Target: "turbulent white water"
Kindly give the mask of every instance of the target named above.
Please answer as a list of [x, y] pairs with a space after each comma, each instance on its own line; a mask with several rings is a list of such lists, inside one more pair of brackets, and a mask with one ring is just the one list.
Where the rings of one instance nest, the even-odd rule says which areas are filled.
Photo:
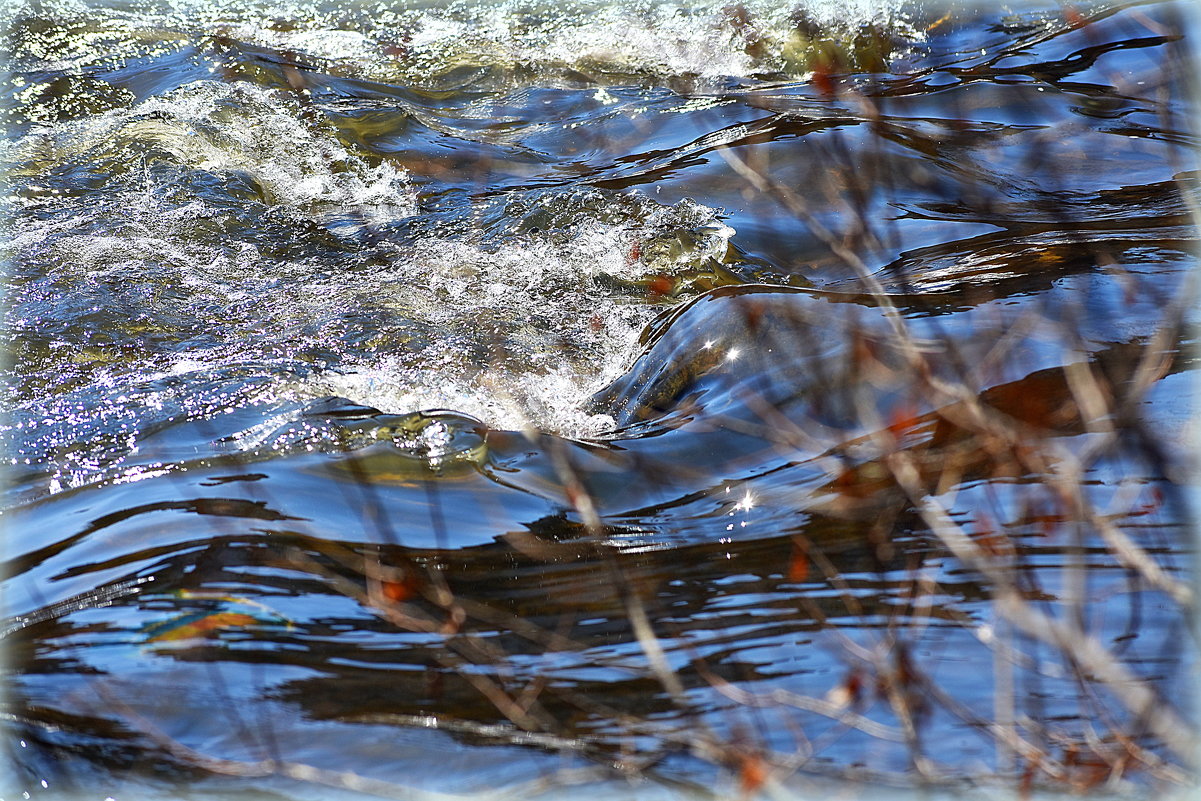
[[[14, 329], [46, 338], [49, 357], [17, 387], [18, 463], [56, 455], [46, 488], [77, 486], [123, 473], [149, 432], [166, 423], [249, 402], [276, 404], [334, 394], [393, 413], [450, 407], [501, 428], [537, 427], [574, 436], [596, 433], [612, 421], [580, 410], [584, 399], [628, 366], [638, 334], [659, 308], [634, 299], [639, 280], [697, 270], [723, 259], [734, 230], [720, 221], [718, 210], [687, 200], [668, 206], [640, 193], [590, 189], [504, 194], [423, 212], [405, 169], [350, 152], [330, 126], [307, 123], [295, 96], [244, 83], [226, 84], [203, 79], [132, 105], [82, 119], [35, 126], [8, 149], [17, 176], [36, 176], [51, 163], [59, 176], [13, 199], [25, 216], [9, 245], [9, 257], [23, 265], [14, 293], [26, 315], [13, 320]], [[397, 233], [397, 226], [424, 212], [435, 220], [419, 235]], [[268, 387], [243, 383], [247, 374], [266, 377]], [[248, 211], [257, 224], [248, 228], [237, 221]]]
[[79, 17], [103, 10], [101, 19], [92, 21], [94, 49], [58, 54], [46, 48], [48, 63], [81, 68], [121, 57], [120, 49], [136, 45], [129, 32], [154, 31], [158, 40], [167, 32], [203, 29], [250, 43], [296, 52], [378, 80], [408, 80], [419, 85], [464, 67], [539, 70], [566, 67], [600, 78], [609, 73], [725, 77], [767, 72], [804, 71], [803, 52], [809, 42], [803, 31], [819, 27], [828, 35], [852, 36], [860, 26], [871, 25], [915, 37], [913, 4], [895, 0], [885, 2], [818, 0], [782, 3], [759, 0], [733, 4], [723, 0], [689, 3], [503, 0], [499, 2], [313, 3], [296, 2], [276, 3], [192, 0], [113, 8], [112, 4], [60, 0], [39, 5], [41, 16]]
[[[15, 0], [4, 5], [13, 79], [0, 87], [7, 136], [8, 398], [0, 428], [8, 462], [0, 509], [9, 529], [0, 638], [12, 646], [2, 731], [16, 770], [0, 771], [0, 794], [222, 798], [222, 790], [326, 801], [335, 786], [389, 795], [580, 792], [745, 795], [764, 789], [817, 794], [825, 778], [960, 792], [981, 787], [1154, 793], [1188, 762], [1173, 718], [1196, 659], [1178, 634], [1188, 626], [1188, 521], [1175, 483], [1191, 361], [1181, 323], [1197, 193], [1187, 82], [1193, 73], [1178, 0], [967, 9], [892, 0], [345, 2], [341, 0]], [[1069, 641], [1094, 643], [1118, 681], [1096, 674]], [[1132, 691], [1155, 699], [1159, 725], [1128, 702]], [[1017, 631], [1042, 617], [1069, 637]]]
[[[607, 422], [581, 412], [580, 405], [587, 397], [622, 372], [632, 356], [638, 335], [657, 309], [613, 294], [612, 281], [633, 281], [676, 268], [685, 268], [723, 254], [733, 230], [717, 221], [714, 210], [687, 201], [670, 208], [633, 195], [619, 203], [599, 192], [585, 192], [544, 196], [534, 205], [573, 212], [577, 219], [551, 241], [540, 237], [490, 250], [471, 243], [431, 238], [403, 251], [386, 273], [375, 276], [382, 302], [436, 333], [429, 341], [348, 365], [338, 373], [314, 378], [314, 386], [387, 411], [401, 412], [429, 408], [451, 408], [472, 414], [497, 427], [516, 428], [528, 425], [572, 435], [595, 433]], [[662, 232], [699, 232], [699, 243], [676, 264], [631, 255]], [[626, 206], [627, 221], [603, 220], [577, 214], [591, 201], [595, 206]]]
[[[223, 80], [223, 67], [211, 60], [213, 41], [231, 41], [329, 72], [420, 87], [478, 82], [519, 87], [536, 73], [543, 85], [582, 74], [600, 84], [642, 75], [727, 79], [767, 72], [802, 73], [807, 30], [815, 26], [848, 38], [866, 23], [913, 37], [902, 3], [698, 3], [521, 2], [400, 4], [185, 2], [123, 5], [59, 0], [39, 4], [11, 3], [13, 19], [38, 19], [37, 28], [16, 29], [14, 98], [35, 123], [53, 108], [62, 116], [33, 125], [7, 151], [17, 177], [35, 177], [52, 164], [59, 179], [28, 187], [18, 200], [24, 219], [7, 253], [45, 276], [18, 289], [21, 299], [48, 311], [37, 323], [67, 346], [86, 319], [51, 308], [63, 292], [79, 306], [129, 308], [140, 332], [104, 335], [71, 358], [77, 384], [139, 364], [124, 380], [135, 382], [248, 360], [274, 361], [298, 358], [331, 371], [301, 380], [296, 392], [336, 392], [390, 410], [450, 405], [503, 427], [533, 424], [569, 434], [589, 433], [604, 423], [578, 412], [580, 401], [627, 365], [636, 334], [657, 310], [613, 291], [614, 284], [687, 270], [721, 257], [733, 230], [720, 222], [721, 210], [689, 202], [668, 206], [646, 197], [547, 195], [533, 202], [563, 205], [554, 238], [536, 232], [492, 248], [494, 234], [461, 205], [421, 238], [398, 241], [385, 230], [364, 247], [347, 246], [343, 264], [285, 242], [313, 237], [314, 226], [349, 240], [417, 214], [427, 214], [402, 163], [366, 157], [306, 110], [306, 94]], [[174, 89], [131, 96], [120, 82], [88, 84], [97, 73], [119, 74], [135, 61], [159, 58], [193, 79]], [[112, 110], [80, 114], [74, 99], [48, 102], [31, 77], [44, 72], [72, 76]], [[643, 245], [684, 236], [691, 251], [665, 262]], [[233, 221], [244, 205], [256, 211], [263, 230], [238, 230]], [[493, 120], [503, 110], [488, 104], [459, 111], [463, 119]], [[25, 388], [17, 394], [35, 417], [39, 405]], [[147, 339], [174, 340], [169, 348], [145, 347]], [[600, 87], [595, 96], [602, 106], [617, 101]], [[506, 197], [492, 198], [492, 211], [504, 215]], [[369, 314], [375, 333], [361, 331]], [[214, 38], [198, 43], [195, 30]]]
[[[127, 169], [122, 187], [83, 204], [56, 195], [25, 201], [39, 215], [12, 242], [14, 258], [46, 264], [53, 280], [38, 287], [48, 304], [64, 282], [85, 302], [98, 290], [156, 301], [166, 320], [145, 309], [147, 324], [199, 333], [192, 347], [182, 347], [170, 358], [170, 373], [252, 358], [279, 358], [321, 341], [347, 359], [333, 374], [312, 380], [312, 391], [333, 391], [391, 411], [453, 406], [507, 428], [525, 423], [578, 432], [590, 424], [573, 412], [581, 400], [621, 370], [638, 332], [656, 310], [614, 293], [614, 284], [687, 269], [722, 256], [733, 230], [718, 221], [717, 211], [686, 200], [670, 208], [645, 197], [586, 190], [494, 201], [503, 213], [534, 215], [554, 226], [553, 237], [537, 232], [494, 248], [478, 242], [486, 232], [473, 227], [484, 206], [450, 222], [443, 235], [398, 243], [384, 234], [366, 250], [373, 266], [363, 269], [364, 252], [350, 253], [344, 265], [317, 258], [290, 260], [264, 253], [254, 234], [228, 236], [224, 226], [232, 209], [161, 183], [133, 154], [151, 152], [185, 173], [189, 182], [244, 186], [264, 214], [282, 227], [316, 225], [340, 231], [339, 220], [352, 219], [357, 231], [415, 214], [415, 193], [402, 172], [385, 163], [370, 168], [327, 133], [301, 124], [282, 99], [254, 86], [200, 82], [126, 110], [37, 130], [19, 141], [10, 154], [18, 164], [35, 165], [45, 159], [101, 163]], [[358, 331], [355, 348], [339, 344], [339, 336], [365, 309], [374, 311], [373, 332]], [[654, 242], [684, 234], [691, 247], [678, 253], [656, 251]]]

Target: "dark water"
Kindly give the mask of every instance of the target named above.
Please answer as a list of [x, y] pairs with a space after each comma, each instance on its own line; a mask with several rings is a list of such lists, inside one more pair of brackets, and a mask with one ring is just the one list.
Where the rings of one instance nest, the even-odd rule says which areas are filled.
[[640, 797], [863, 794], [905, 790], [1172, 794], [1192, 786], [1192, 528], [1182, 488], [1192, 467], [1190, 310], [1196, 261], [1193, 11], [1187, 2], [1020, 7], [597, 3], [221, 4], [14, 3], [7, 10], [8, 326], [4, 745], [11, 764], [0, 797], [163, 798], [245, 793], [264, 798], [606, 794]]

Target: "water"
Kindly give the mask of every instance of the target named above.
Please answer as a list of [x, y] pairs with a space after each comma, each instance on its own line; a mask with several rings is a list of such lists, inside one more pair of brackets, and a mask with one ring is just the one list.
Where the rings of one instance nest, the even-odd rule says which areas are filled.
[[1187, 3], [973, 6], [745, 3], [139, 4], [51, 1], [7, 6], [8, 308], [5, 638], [7, 681], [3, 797], [257, 797], [633, 794], [639, 797], [997, 792], [1172, 793], [1191, 786], [1192, 550], [1185, 498], [1194, 365], [1189, 328], [1198, 193], [1189, 81], [1196, 28]]

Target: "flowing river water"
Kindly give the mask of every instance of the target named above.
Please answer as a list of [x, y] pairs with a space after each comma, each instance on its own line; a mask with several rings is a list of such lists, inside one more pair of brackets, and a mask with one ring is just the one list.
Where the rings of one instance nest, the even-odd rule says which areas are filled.
[[0, 798], [468, 798], [613, 794], [620, 797], [826, 797], [901, 791], [1091, 793], [1143, 798], [1192, 786], [1193, 551], [1187, 502], [1193, 357], [1188, 326], [1196, 263], [1195, 12], [1182, 2], [981, 5], [843, 2], [296, 2], [16, 0], [7, 4], [7, 317], [3, 743], [8, 763]]

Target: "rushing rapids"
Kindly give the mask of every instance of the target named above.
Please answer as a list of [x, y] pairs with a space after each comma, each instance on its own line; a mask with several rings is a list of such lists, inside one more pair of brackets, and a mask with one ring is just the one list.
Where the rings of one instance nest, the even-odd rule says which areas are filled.
[[4, 612], [6, 797], [360, 797], [601, 794], [676, 797], [898, 790], [1171, 793], [1191, 785], [1192, 543], [1183, 485], [1188, 481], [1197, 187], [1189, 82], [1198, 27], [1186, 2], [1026, 4], [1010, 9], [866, 3], [419, 2], [388, 4], [49, 1], [12, 3], [7, 19], [8, 274]]

